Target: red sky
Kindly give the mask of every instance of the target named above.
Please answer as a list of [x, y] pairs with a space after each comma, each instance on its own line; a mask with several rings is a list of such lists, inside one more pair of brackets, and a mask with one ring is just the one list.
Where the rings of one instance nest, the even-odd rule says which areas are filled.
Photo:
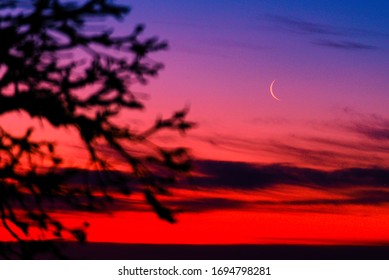
[[[157, 34], [169, 41], [170, 51], [155, 55], [154, 59], [165, 62], [166, 67], [157, 78], [145, 86], [135, 86], [134, 90], [151, 95], [144, 113], [122, 114], [120, 121], [139, 129], [151, 123], [158, 114], [169, 115], [173, 111], [190, 104], [189, 118], [198, 123], [198, 127], [185, 137], [168, 134], [157, 136], [154, 141], [162, 145], [183, 145], [189, 147], [197, 161], [197, 172], [185, 185], [172, 188], [172, 197], [162, 198], [166, 203], [179, 210], [178, 223], [172, 225], [158, 219], [138, 192], [128, 197], [117, 196], [118, 204], [110, 214], [91, 214], [57, 209], [55, 215], [62, 218], [67, 224], [76, 226], [85, 221], [90, 222], [88, 239], [93, 242], [214, 244], [248, 243], [253, 244], [383, 244], [389, 242], [389, 116], [387, 112], [389, 101], [389, 81], [387, 77], [389, 63], [387, 23], [389, 17], [379, 11], [388, 10], [387, 4], [379, 2], [348, 1], [341, 7], [334, 1], [301, 1], [306, 3], [292, 6], [291, 1], [262, 1], [242, 3], [235, 1], [181, 1], [135, 1], [131, 4], [134, 8], [128, 20], [115, 26], [119, 32], [124, 32], [126, 25], [145, 21], [148, 35]], [[72, 167], [86, 168], [88, 160], [86, 152], [78, 141], [76, 132], [71, 130], [58, 131], [19, 113], [0, 117], [0, 126], [21, 134], [30, 124], [36, 127], [35, 137], [57, 141], [60, 153], [67, 155], [67, 164]], [[269, 85], [275, 78], [274, 91], [282, 101], [275, 100], [270, 96]]]

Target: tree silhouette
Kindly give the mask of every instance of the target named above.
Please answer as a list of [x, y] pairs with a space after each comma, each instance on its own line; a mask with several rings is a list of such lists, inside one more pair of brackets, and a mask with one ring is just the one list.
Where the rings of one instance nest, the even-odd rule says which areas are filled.
[[[0, 8], [0, 115], [13, 112], [24, 112], [32, 119], [38, 119], [56, 129], [75, 128], [88, 152], [92, 168], [106, 175], [98, 177], [101, 182], [95, 186], [88, 184], [77, 186], [69, 184], [68, 180], [76, 171], [63, 165], [63, 156], [57, 152], [56, 143], [33, 140], [33, 125], [22, 135], [16, 136], [0, 126], [0, 216], [2, 225], [21, 246], [14, 252], [23, 258], [30, 258], [39, 250], [56, 250], [47, 242], [31, 243], [31, 229], [39, 229], [42, 233], [62, 238], [66, 232], [82, 243], [87, 239], [83, 228], [69, 228], [53, 216], [48, 203], [62, 203], [79, 210], [98, 211], [113, 199], [107, 186], [115, 184], [119, 186], [122, 193], [130, 194], [128, 178], [115, 170], [106, 159], [101, 147], [108, 147], [128, 164], [128, 172], [142, 185], [146, 201], [151, 205], [159, 217], [173, 223], [175, 219], [171, 210], [160, 203], [157, 196], [168, 194], [168, 185], [173, 184], [181, 173], [189, 172], [191, 165], [188, 149], [180, 147], [167, 149], [152, 143], [150, 137], [162, 129], [171, 129], [184, 133], [195, 125], [185, 120], [187, 108], [175, 113], [169, 118], [158, 118], [152, 126], [142, 131], [135, 131], [115, 121], [121, 112], [144, 109], [144, 104], [130, 88], [135, 83], [145, 84], [150, 77], [156, 76], [163, 65], [150, 59], [148, 54], [168, 48], [167, 43], [155, 37], [143, 38], [144, 25], [138, 25], [127, 35], [116, 35], [113, 29], [97, 27], [92, 24], [110, 17], [120, 21], [129, 11], [129, 7], [114, 4], [108, 0], [90, 0], [74, 2], [55, 0], [1, 1]], [[134, 154], [127, 148], [135, 144], [143, 145], [149, 149], [147, 153]], [[0, 255], [7, 256], [7, 250], [14, 250], [6, 243], [0, 244]]]

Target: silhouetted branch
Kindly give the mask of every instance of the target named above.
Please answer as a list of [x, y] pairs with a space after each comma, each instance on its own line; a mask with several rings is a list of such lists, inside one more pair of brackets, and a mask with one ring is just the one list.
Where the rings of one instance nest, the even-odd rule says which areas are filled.
[[[147, 83], [148, 79], [157, 75], [164, 65], [150, 59], [148, 55], [167, 48], [167, 43], [155, 37], [143, 38], [144, 25], [137, 25], [128, 35], [116, 35], [113, 29], [93, 29], [91, 25], [94, 18], [104, 19], [110, 17], [120, 20], [131, 10], [127, 7], [115, 4], [108, 0], [86, 0], [81, 3], [55, 0], [12, 1], [0, 2], [0, 115], [22, 111], [32, 118], [37, 118], [57, 129], [75, 128], [84, 144], [93, 167], [107, 174], [116, 168], [109, 165], [99, 147], [104, 144], [123, 158], [128, 165], [130, 174], [144, 184], [146, 201], [151, 205], [159, 217], [169, 222], [175, 222], [172, 211], [157, 200], [157, 195], [168, 195], [167, 186], [176, 182], [179, 175], [191, 170], [191, 159], [188, 150], [184, 148], [166, 149], [150, 141], [150, 137], [162, 130], [174, 130], [184, 134], [196, 124], [186, 121], [187, 108], [177, 112], [167, 119], [158, 118], [152, 127], [141, 132], [134, 131], [127, 126], [116, 122], [117, 116], [124, 111], [143, 110], [144, 104], [130, 88], [135, 83]], [[126, 179], [119, 176], [106, 176], [100, 179], [99, 188], [91, 188], [88, 183], [81, 186], [71, 186], [67, 181], [72, 175], [70, 171], [64, 172], [62, 156], [56, 153], [54, 142], [32, 140], [33, 128], [28, 129], [23, 136], [16, 136], [0, 126], [0, 214], [1, 224], [20, 245], [20, 256], [30, 258], [36, 249], [23, 241], [32, 239], [31, 228], [39, 229], [42, 233], [62, 239], [66, 232], [82, 243], [88, 240], [84, 228], [67, 228], [61, 221], [54, 219], [47, 206], [47, 202], [62, 203], [83, 211], [100, 211], [113, 199], [105, 187], [110, 184], [123, 183]], [[126, 148], [136, 143], [150, 150], [148, 155], [136, 155]], [[123, 193], [130, 194], [129, 189], [122, 187]], [[55, 250], [48, 246], [45, 250]]]

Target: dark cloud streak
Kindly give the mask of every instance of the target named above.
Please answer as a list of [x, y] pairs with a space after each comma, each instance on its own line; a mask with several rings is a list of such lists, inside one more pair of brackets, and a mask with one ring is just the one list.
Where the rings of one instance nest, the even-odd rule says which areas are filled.
[[355, 42], [349, 41], [344, 41], [326, 40], [320, 40], [312, 42], [317, 45], [327, 47], [339, 49], [350, 50], [373, 50], [378, 49], [378, 47], [371, 45], [363, 44]]
[[[274, 207], [280, 211], [289, 207], [297, 207], [295, 211], [319, 211], [311, 208], [315, 206], [370, 205], [376, 206], [389, 204], [389, 169], [379, 168], [349, 168], [333, 170], [324, 170], [279, 164], [260, 165], [241, 162], [236, 162], [204, 160], [196, 162], [197, 171], [201, 172], [203, 176], [194, 176], [184, 184], [172, 187], [173, 194], [175, 188], [198, 190], [202, 192], [202, 197], [181, 197], [171, 200], [169, 196], [161, 197], [163, 202], [180, 212], [202, 212], [231, 209], [270, 209]], [[117, 187], [107, 186], [108, 190], [112, 194], [113, 204], [108, 207], [109, 212], [124, 211], [132, 211], [141, 212], [148, 211], [149, 206], [139, 198], [127, 197], [117, 197], [114, 193], [121, 193]], [[301, 198], [288, 199], [285, 193], [282, 199], [255, 199], [261, 190], [270, 190], [281, 185], [289, 185], [301, 187]], [[341, 196], [337, 195], [332, 198], [322, 198], [308, 199], [304, 197], [304, 189], [316, 189], [332, 194], [342, 194]], [[74, 210], [62, 202], [54, 202], [44, 205], [53, 211], [71, 211], [96, 212], [96, 209], [85, 209], [81, 208]], [[253, 194], [249, 200], [231, 197], [215, 197], [213, 193], [217, 190], [220, 195], [225, 191], [240, 193]], [[97, 171], [79, 170], [77, 175], [69, 184], [81, 184], [80, 174], [91, 178], [98, 176]], [[134, 193], [139, 193], [143, 190], [140, 185], [136, 184], [133, 189]], [[96, 180], [89, 180], [90, 187], [99, 187]], [[129, 178], [129, 174], [120, 175]], [[100, 212], [106, 212], [103, 206]]]
[[269, 15], [268, 17], [272, 22], [277, 24], [285, 30], [296, 33], [320, 34], [323, 35], [345, 35], [339, 29], [329, 25], [319, 24], [295, 18], [283, 16], [275, 15]]
[[358, 42], [362, 39], [366, 40], [366, 38], [383, 40], [387, 40], [389, 37], [389, 33], [379, 32], [369, 30], [354, 28], [343, 27], [325, 24], [322, 24], [304, 20], [298, 18], [276, 15], [268, 15], [267, 18], [275, 27], [284, 31], [316, 38], [317, 39], [312, 41], [312, 44], [319, 46], [347, 50], [377, 50], [379, 47], [369, 43], [364, 43]]
[[358, 186], [363, 186], [382, 187], [389, 188], [389, 169], [379, 168], [349, 168], [330, 171], [279, 164], [260, 165], [238, 162], [206, 161], [202, 161], [197, 164], [199, 168], [207, 177], [196, 177], [191, 180], [194, 186], [228, 188], [239, 190], [247, 190], [267, 188], [282, 184], [286, 184], [314, 188], [319, 188], [328, 190], [342, 188], [352, 188]]

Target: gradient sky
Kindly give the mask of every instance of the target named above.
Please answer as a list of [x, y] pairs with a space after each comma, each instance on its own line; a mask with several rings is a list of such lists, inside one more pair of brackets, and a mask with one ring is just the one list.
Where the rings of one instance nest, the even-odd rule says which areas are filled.
[[[88, 240], [101, 242], [222, 244], [239, 243], [319, 244], [381, 244], [389, 242], [389, 82], [388, 76], [389, 68], [389, 3], [385, 1], [234, 1], [230, 0], [196, 1], [167, 0], [163, 1], [118, 1], [128, 4], [133, 8], [128, 18], [115, 26], [117, 32], [123, 33], [136, 23], [146, 23], [146, 35], [157, 35], [169, 42], [169, 50], [152, 56], [155, 60], [164, 62], [166, 67], [157, 78], [145, 86], [136, 86], [134, 90], [150, 95], [145, 113], [122, 117], [125, 122], [130, 116], [133, 125], [141, 127], [153, 121], [158, 114], [168, 115], [175, 110], [190, 104], [190, 119], [198, 123], [198, 127], [183, 138], [167, 134], [154, 139], [163, 145], [180, 143], [191, 148], [197, 162], [197, 174], [184, 186], [173, 187], [173, 197], [166, 198], [166, 203], [183, 210], [178, 216], [179, 224], [171, 225], [159, 220], [142, 201], [141, 195], [136, 193], [129, 198], [121, 197], [110, 215], [96, 215], [82, 214], [91, 224]], [[55, 132], [46, 127], [40, 136], [55, 138], [74, 154], [80, 154], [80, 148], [74, 148], [69, 132]], [[15, 130], [28, 125], [26, 116], [9, 116], [4, 126], [18, 124]], [[71, 224], [80, 222], [80, 214], [75, 215], [65, 209], [58, 209], [58, 214]], [[277, 101], [270, 95], [269, 86], [275, 78], [274, 91], [281, 101]]]

